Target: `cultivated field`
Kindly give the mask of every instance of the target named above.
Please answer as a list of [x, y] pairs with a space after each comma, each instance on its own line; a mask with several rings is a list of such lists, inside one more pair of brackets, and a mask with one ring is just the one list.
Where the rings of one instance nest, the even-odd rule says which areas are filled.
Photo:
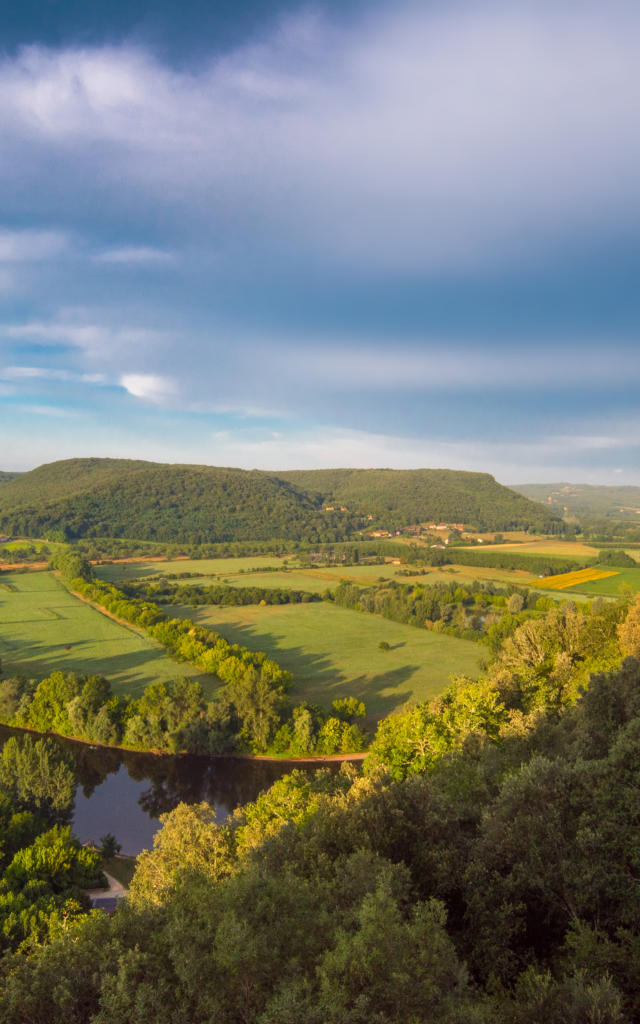
[[584, 585], [619, 575], [618, 570], [606, 570], [594, 568], [586, 568], [586, 569], [560, 574], [537, 581], [536, 587], [545, 589], [556, 590], [565, 590], [572, 587], [582, 590]]
[[[577, 561], [585, 561], [598, 555], [598, 549], [584, 543], [549, 539], [542, 539], [538, 540], [529, 540], [524, 542], [495, 544], [489, 543], [473, 546], [472, 550], [493, 552], [498, 551], [507, 551], [520, 554], [530, 554], [554, 556], [573, 559]], [[463, 547], [456, 550], [464, 550]]]
[[636, 569], [631, 568], [617, 570], [616, 575], [577, 585], [568, 590], [564, 591], [565, 596], [581, 593], [593, 597], [602, 596], [619, 597], [621, 588], [626, 585], [636, 592], [640, 591], [640, 567]]
[[[368, 586], [380, 580], [396, 579], [401, 583], [471, 582], [475, 580], [491, 580], [499, 584], [512, 583], [522, 585], [537, 579], [529, 572], [460, 565], [430, 568], [425, 575], [399, 576], [398, 571], [412, 567], [390, 563], [310, 568], [296, 567], [291, 558], [289, 567], [284, 565], [282, 560], [272, 557], [249, 557], [232, 559], [177, 560], [170, 562], [150, 561], [101, 565], [94, 567], [98, 578], [115, 583], [145, 578], [160, 573], [194, 572], [204, 574], [193, 579], [179, 580], [182, 585], [204, 585], [224, 582], [234, 586], [256, 586], [266, 588], [288, 588], [320, 593], [327, 589], [333, 590], [342, 580]], [[280, 570], [266, 572], [265, 567]]]
[[125, 561], [93, 566], [95, 574], [99, 579], [114, 583], [147, 577], [159, 573], [168, 574], [176, 574], [184, 572], [193, 572], [202, 573], [207, 576], [217, 577], [226, 573], [237, 573], [241, 570], [256, 568], [261, 569], [272, 567], [282, 567], [283, 559], [273, 556], [249, 556], [234, 558], [206, 559], [195, 560], [191, 559]]
[[[3, 573], [0, 577], [0, 652], [3, 674], [19, 673], [39, 679], [58, 669], [75, 671], [82, 674], [100, 673], [106, 676], [112, 684], [114, 691], [138, 696], [150, 682], [197, 674], [188, 666], [171, 661], [160, 646], [138, 631], [115, 622], [70, 594], [51, 572], [20, 574]], [[198, 676], [205, 688], [212, 690], [212, 681], [206, 676]]]
[[[365, 701], [371, 719], [377, 719], [399, 708], [408, 701], [429, 699], [445, 689], [451, 673], [462, 673], [477, 677], [484, 649], [474, 643], [392, 622], [380, 617], [320, 603], [298, 605], [228, 608], [207, 607], [167, 609], [168, 613], [182, 614], [214, 629], [230, 641], [239, 643], [253, 650], [263, 650], [294, 675], [293, 700], [307, 699], [327, 707], [335, 697], [353, 695]], [[380, 641], [387, 641], [392, 649], [385, 653], [379, 649]]]

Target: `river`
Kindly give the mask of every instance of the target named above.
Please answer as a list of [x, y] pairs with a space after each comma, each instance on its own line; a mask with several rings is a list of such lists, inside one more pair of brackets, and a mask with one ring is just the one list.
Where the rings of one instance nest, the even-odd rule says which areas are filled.
[[[114, 834], [125, 854], [136, 855], [153, 844], [153, 837], [160, 826], [159, 817], [182, 801], [189, 803], [205, 801], [215, 807], [217, 821], [223, 822], [238, 805], [254, 800], [265, 789], [296, 766], [290, 762], [245, 760], [236, 758], [210, 758], [191, 755], [156, 755], [92, 746], [61, 738], [48, 736], [52, 740], [72, 754], [78, 783], [71, 829], [81, 842], [97, 841], [108, 832]], [[25, 735], [0, 725], [0, 747], [10, 735]]]

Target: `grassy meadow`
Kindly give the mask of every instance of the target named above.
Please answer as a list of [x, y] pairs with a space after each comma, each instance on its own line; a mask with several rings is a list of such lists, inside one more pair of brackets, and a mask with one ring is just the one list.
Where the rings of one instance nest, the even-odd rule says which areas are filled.
[[227, 583], [233, 586], [256, 586], [266, 588], [285, 588], [303, 590], [314, 593], [321, 593], [327, 589], [333, 590], [342, 580], [368, 586], [385, 579], [396, 579], [401, 583], [422, 582], [428, 584], [453, 581], [467, 583], [477, 580], [490, 580], [500, 584], [514, 584], [521, 585], [532, 582], [537, 577], [526, 571], [458, 565], [430, 568], [425, 575], [416, 570], [416, 576], [399, 576], [398, 572], [412, 567], [393, 563], [305, 568], [297, 566], [289, 558], [289, 565], [285, 565], [282, 559], [266, 557], [256, 557], [190, 560], [124, 562], [94, 566], [97, 578], [116, 584], [146, 578], [161, 573], [193, 572], [203, 574], [192, 579], [179, 580], [180, 585], [204, 585], [212, 583]]
[[110, 583], [127, 582], [131, 580], [145, 578], [159, 573], [166, 574], [176, 574], [184, 572], [195, 572], [216, 578], [227, 573], [237, 573], [242, 570], [273, 568], [281, 567], [284, 560], [275, 556], [249, 556], [245, 557], [209, 559], [187, 559], [179, 558], [171, 560], [157, 559], [130, 560], [94, 565], [95, 577]]
[[631, 568], [622, 568], [615, 570], [616, 574], [608, 577], [580, 584], [562, 591], [566, 597], [573, 594], [585, 594], [591, 597], [604, 596], [619, 597], [623, 586], [631, 587], [634, 592], [640, 591], [640, 565], [637, 569]]
[[[481, 545], [475, 545], [469, 550], [490, 552], [507, 551], [520, 554], [525, 554], [555, 556], [559, 558], [568, 558], [577, 561], [586, 561], [597, 556], [599, 552], [597, 548], [580, 542], [550, 539], [540, 539], [513, 543], [485, 543]], [[464, 550], [464, 546], [455, 550]]]
[[[219, 632], [226, 639], [251, 649], [264, 651], [294, 675], [293, 699], [316, 702], [326, 707], [337, 697], [353, 695], [365, 701], [370, 721], [400, 709], [407, 701], [430, 699], [445, 688], [452, 673], [462, 673], [477, 677], [484, 649], [475, 643], [392, 622], [378, 616], [363, 614], [324, 603], [313, 604], [270, 606], [175, 608], [166, 611], [188, 617]], [[387, 641], [391, 648], [387, 653], [379, 649], [380, 641]]]
[[[149, 683], [160, 680], [164, 681], [185, 675], [196, 675], [196, 669], [171, 661], [162, 648], [139, 630], [119, 624], [73, 596], [66, 590], [53, 573], [3, 573], [0, 577], [0, 655], [4, 675], [19, 673], [35, 678], [41, 678], [58, 669], [83, 674], [100, 673], [110, 680], [114, 691], [138, 696]], [[211, 693], [213, 686], [209, 676], [199, 675], [203, 687]]]

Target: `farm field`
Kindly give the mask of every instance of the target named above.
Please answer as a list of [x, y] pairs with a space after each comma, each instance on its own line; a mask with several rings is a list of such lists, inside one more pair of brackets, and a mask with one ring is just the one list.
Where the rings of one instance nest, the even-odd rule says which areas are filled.
[[601, 580], [619, 575], [617, 570], [609, 569], [609, 570], [594, 568], [586, 568], [584, 569], [560, 574], [550, 577], [545, 577], [537, 583], [537, 587], [547, 590], [563, 591], [572, 587], [580, 588], [582, 585]]
[[112, 684], [114, 691], [138, 696], [150, 682], [170, 680], [183, 675], [196, 676], [209, 693], [213, 688], [213, 679], [187, 666], [171, 661], [161, 647], [137, 630], [117, 623], [70, 594], [51, 572], [23, 574], [3, 573], [0, 579], [0, 654], [4, 674], [21, 673], [39, 679], [58, 669], [86, 674], [97, 673], [105, 675]]
[[160, 573], [196, 572], [213, 577], [254, 568], [261, 569], [281, 566], [284, 560], [275, 556], [249, 556], [234, 558], [206, 559], [195, 560], [191, 559], [157, 560], [108, 563], [94, 566], [94, 572], [96, 577], [110, 583], [124, 582]]
[[[452, 673], [463, 673], [477, 678], [484, 648], [472, 642], [392, 622], [381, 617], [320, 603], [314, 604], [257, 607], [253, 606], [226, 608], [201, 607], [194, 609], [177, 606], [167, 609], [168, 614], [181, 615], [214, 629], [231, 642], [237, 642], [253, 650], [265, 651], [294, 675], [293, 700], [306, 699], [328, 707], [335, 698], [352, 694], [366, 702], [369, 722], [399, 709], [408, 701], [430, 699], [445, 688]], [[380, 641], [387, 641], [392, 648], [387, 653], [379, 649]]]
[[[500, 551], [507, 551], [520, 554], [533, 554], [553, 556], [564, 558], [572, 558], [579, 562], [597, 556], [599, 552], [595, 547], [579, 542], [556, 540], [541, 540], [499, 544], [487, 543], [480, 545], [475, 545], [470, 549], [476, 551], [480, 550], [489, 552]], [[463, 546], [456, 550], [464, 550]]]
[[[368, 586], [382, 579], [396, 579], [401, 583], [471, 582], [475, 580], [491, 580], [499, 584], [513, 584], [522, 585], [532, 582], [536, 577], [526, 571], [459, 565], [429, 568], [427, 575], [398, 576], [398, 570], [412, 567], [393, 563], [322, 567], [311, 569], [292, 566], [288, 568], [283, 566], [283, 560], [267, 556], [259, 558], [180, 560], [165, 563], [155, 561], [99, 565], [94, 568], [97, 577], [115, 584], [163, 573], [195, 572], [204, 574], [195, 578], [178, 581], [181, 585], [204, 585], [223, 582], [240, 587], [252, 585], [267, 588], [286, 588], [304, 590], [314, 593], [321, 593], [328, 588], [332, 590], [343, 580]], [[269, 567], [280, 567], [281, 571], [263, 571]]]
[[627, 585], [635, 592], [640, 591], [640, 566], [636, 569], [630, 568], [626, 569], [622, 568], [617, 571], [616, 575], [586, 583], [580, 584], [563, 591], [564, 596], [583, 594], [593, 597], [601, 596], [620, 597], [620, 587]]
[[25, 548], [33, 548], [38, 552], [45, 546], [53, 551], [59, 546], [58, 542], [35, 540], [28, 538], [26, 539], [20, 539], [6, 542], [0, 545], [0, 550], [5, 549], [9, 551], [16, 551]]

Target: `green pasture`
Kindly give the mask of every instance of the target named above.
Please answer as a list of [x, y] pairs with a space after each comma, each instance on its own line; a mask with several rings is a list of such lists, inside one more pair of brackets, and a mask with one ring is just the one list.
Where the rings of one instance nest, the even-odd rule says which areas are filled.
[[[585, 594], [592, 597], [603, 596], [620, 597], [620, 587], [627, 585], [635, 592], [640, 591], [640, 566], [638, 569], [630, 568], [616, 570], [617, 575], [582, 584], [559, 591], [559, 595]], [[605, 567], [615, 571], [615, 566]]]
[[[186, 608], [178, 606], [167, 610], [169, 614], [183, 615], [214, 629], [231, 642], [236, 642], [252, 650], [264, 651], [281, 665], [293, 673], [294, 685], [291, 695], [294, 700], [304, 699], [329, 707], [334, 698], [353, 695], [365, 701], [370, 719], [378, 719], [402, 707], [406, 702], [430, 699], [445, 688], [452, 673], [463, 673], [477, 678], [484, 649], [475, 643], [392, 622], [381, 617], [340, 608], [324, 603], [302, 605]], [[387, 653], [379, 649], [380, 641], [386, 641], [391, 648]]]
[[[422, 583], [429, 584], [455, 581], [463, 584], [475, 581], [492, 581], [498, 584], [526, 584], [533, 580], [531, 573], [517, 570], [458, 565], [431, 568], [426, 575], [399, 576], [398, 571], [412, 567], [390, 563], [375, 564], [324, 566], [316, 568], [304, 568], [293, 564], [285, 567], [283, 559], [266, 556], [194, 560], [150, 561], [99, 565], [94, 568], [97, 578], [116, 584], [161, 574], [177, 574], [183, 572], [191, 572], [203, 574], [193, 579], [177, 581], [184, 585], [207, 585], [225, 582], [233, 586], [255, 586], [265, 588], [286, 588], [321, 593], [327, 589], [333, 590], [342, 581], [351, 582], [368, 587], [382, 579], [396, 580], [401, 583]], [[266, 568], [280, 570], [265, 572]]]
[[[494, 543], [486, 543], [474, 546], [468, 550], [492, 552], [510, 552], [520, 554], [542, 555], [574, 560], [578, 562], [585, 562], [598, 555], [598, 548], [579, 542], [548, 539], [540, 539], [523, 542], [492, 544]], [[455, 550], [466, 550], [462, 547]]]
[[[223, 578], [232, 586], [287, 587], [321, 594], [325, 589], [333, 590], [342, 580], [366, 587], [374, 584], [381, 580], [395, 580], [401, 584], [431, 584], [454, 581], [461, 584], [489, 580], [502, 585], [511, 584], [524, 585], [534, 578], [529, 572], [459, 565], [429, 568], [423, 576], [418, 569], [413, 575], [399, 575], [399, 570], [411, 570], [411, 566], [386, 563], [381, 565], [326, 567], [315, 569], [293, 569], [287, 572], [228, 575]], [[204, 579], [184, 582], [205, 583]]]
[[[107, 582], [116, 584], [120, 581], [125, 582], [158, 574], [178, 574], [184, 572], [195, 572], [216, 578], [227, 573], [237, 573], [241, 570], [276, 568], [282, 567], [283, 559], [275, 556], [246, 556], [248, 557], [209, 559], [177, 559], [166, 561], [152, 560], [109, 563], [93, 566], [96, 577]], [[201, 579], [193, 582], [203, 582]]]
[[[183, 675], [196, 675], [196, 669], [171, 661], [160, 646], [137, 630], [117, 623], [71, 595], [51, 572], [17, 574], [1, 573], [0, 578], [0, 655], [4, 676], [19, 673], [38, 679], [55, 670], [73, 671], [83, 674], [101, 673], [109, 679], [115, 692], [128, 693], [137, 697], [150, 682], [170, 680]], [[213, 679], [201, 674], [199, 680], [210, 693], [213, 688]]]
[[42, 547], [46, 546], [52, 550], [59, 546], [56, 542], [48, 542], [30, 539], [19, 539], [17, 540], [9, 541], [0, 545], [0, 550], [14, 551], [26, 548], [33, 548], [37, 551], [41, 551]]

